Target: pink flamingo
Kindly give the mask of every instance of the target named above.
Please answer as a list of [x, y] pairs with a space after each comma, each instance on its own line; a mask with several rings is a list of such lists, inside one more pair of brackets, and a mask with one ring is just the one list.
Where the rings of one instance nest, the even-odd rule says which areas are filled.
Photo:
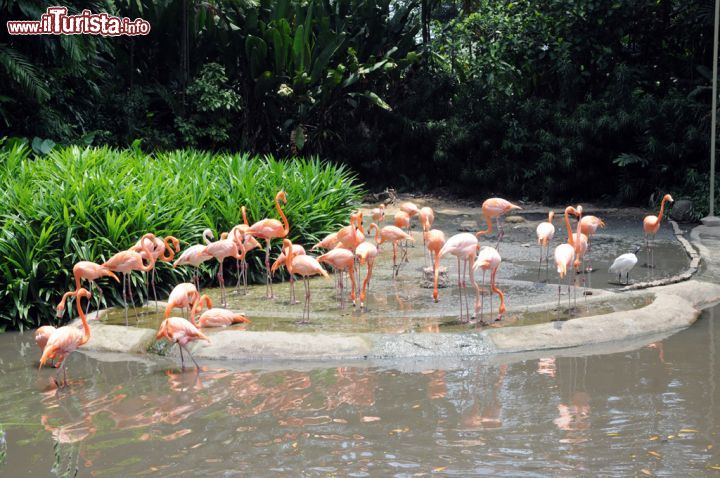
[[126, 276], [134, 271], [138, 271], [147, 272], [153, 269], [155, 264], [155, 260], [147, 246], [145, 239], [153, 240], [155, 236], [152, 234], [145, 234], [141, 239], [142, 244], [141, 248], [145, 255], [149, 259], [149, 264], [145, 265], [143, 261], [143, 254], [139, 252], [128, 250], [122, 251], [114, 255], [101, 266], [115, 272], [119, 272], [123, 274], [123, 293], [126, 327], [128, 324], [127, 312], [128, 306], [127, 300], [130, 296], [138, 319], [132, 294], [131, 279]]
[[[247, 294], [247, 254], [252, 250], [260, 247], [260, 244], [254, 237], [247, 233], [249, 226], [244, 224], [240, 224], [235, 226], [231, 229], [230, 233], [224, 232], [220, 235], [222, 240], [226, 239], [230, 237], [234, 240], [238, 248], [244, 247], [245, 251], [243, 255], [242, 259], [236, 257], [236, 271], [238, 278], [236, 285], [236, 292], [239, 293], [241, 281], [244, 285], [244, 293]], [[245, 208], [243, 205], [243, 216], [245, 219]]]
[[[271, 267], [271, 273], [273, 274], [281, 267], [286, 265], [287, 260], [287, 256], [284, 250], [283, 250]], [[295, 280], [293, 274], [289, 274], [290, 290], [290, 305], [294, 305], [300, 302], [296, 300], [294, 285]], [[295, 256], [306, 255], [306, 252], [304, 247], [298, 244], [293, 244], [293, 253]]]
[[[401, 210], [395, 214], [394, 219], [394, 226], [401, 229], [406, 231], [409, 236], [410, 232], [410, 221], [411, 217], [408, 212]], [[404, 243], [399, 243], [402, 253], [401, 262], [409, 262], [407, 258], [407, 242], [402, 242]]]
[[358, 244], [364, 241], [365, 237], [362, 228], [362, 216], [360, 212], [350, 214], [350, 224], [340, 229], [337, 233], [338, 245], [335, 247], [341, 247], [353, 251]]
[[674, 200], [670, 194], [666, 194], [662, 197], [660, 210], [658, 216], [650, 215], [646, 216], [643, 220], [643, 227], [646, 249], [648, 252], [648, 267], [654, 268], [654, 252], [651, 246], [651, 239], [653, 241], [660, 227], [664, 212], [666, 202], [674, 203]]
[[[375, 239], [377, 245], [379, 246], [385, 242], [392, 242], [393, 248], [393, 278], [398, 275], [400, 267], [397, 263], [397, 248], [399, 241], [406, 240], [415, 241], [412, 237], [397, 226], [386, 226], [379, 230], [376, 224], [374, 228], [376, 232]], [[374, 223], [370, 225], [368, 230], [369, 234], [373, 227]]]
[[180, 349], [182, 371], [184, 368], [183, 348], [186, 351], [194, 363], [198, 372], [200, 369], [199, 365], [187, 348], [188, 343], [199, 340], [204, 340], [210, 343], [210, 339], [197, 329], [197, 327], [187, 320], [179, 317], [170, 317], [163, 320], [156, 336], [156, 341], [164, 338], [173, 343], [177, 343]]
[[399, 209], [404, 212], [407, 213], [410, 218], [414, 217], [415, 215], [419, 214], [420, 210], [416, 204], [412, 202], [408, 201], [401, 204]]
[[271, 240], [275, 238], [285, 238], [289, 233], [289, 223], [279, 203], [281, 199], [287, 205], [287, 197], [285, 191], [279, 191], [275, 197], [275, 207], [282, 219], [282, 223], [275, 219], [263, 219], [253, 224], [248, 231], [249, 234], [259, 239], [265, 239], [266, 243], [266, 256], [265, 260], [266, 272], [266, 298], [273, 299], [271, 268], [270, 265], [270, 258]]
[[[220, 308], [214, 308], [211, 298], [206, 295], [202, 295], [195, 303], [192, 309], [190, 320], [198, 327], [204, 328], [219, 327], [225, 327], [239, 323], [250, 323], [251, 321], [243, 314], [226, 309]], [[208, 309], [200, 315], [196, 320], [195, 316], [202, 311], [204, 305]]]
[[340, 304], [340, 308], [344, 309], [343, 281], [342, 272], [348, 272], [351, 280], [351, 298], [354, 307], [356, 304], [356, 291], [355, 268], [355, 254], [349, 250], [341, 248], [336, 248], [318, 257], [318, 262], [322, 264], [325, 263], [331, 265], [338, 274], [338, 280], [336, 285], [339, 291]]
[[504, 215], [513, 210], [518, 209], [523, 209], [519, 206], [515, 205], [504, 199], [495, 197], [485, 200], [482, 205], [482, 212], [488, 229], [476, 232], [476, 236], [487, 235], [492, 234], [492, 219], [496, 219], [497, 226], [499, 231], [498, 242], [497, 247], [498, 247], [504, 235], [501, 219]]
[[[582, 269], [582, 262], [587, 251], [588, 245], [588, 237], [584, 234], [581, 231], [582, 206], [578, 205], [577, 208], [571, 208], [572, 213], [574, 213], [577, 218], [577, 231], [572, 236], [572, 240], [571, 244], [574, 246], [576, 255], [574, 266], [577, 273], [580, 273]], [[569, 220], [567, 224], [569, 225]]]
[[[466, 318], [463, 314], [463, 298], [462, 300], [463, 291], [466, 287], [465, 277], [469, 269], [472, 279], [473, 275], [472, 265], [478, 250], [479, 246], [477, 237], [470, 233], [459, 233], [448, 239], [440, 251], [439, 256], [441, 258], [448, 253], [456, 256], [458, 265], [458, 285], [460, 292], [460, 318], [461, 322], [469, 322], [470, 316], [467, 294], [465, 292], [465, 302]], [[461, 273], [461, 260], [464, 264]]]
[[586, 270], [588, 272], [592, 272], [593, 270], [590, 264], [590, 244], [592, 236], [595, 234], [598, 228], [604, 228], [606, 225], [604, 221], [597, 217], [592, 215], [582, 216], [580, 223], [581, 225], [581, 231], [588, 239], [588, 245], [587, 258], [588, 266]]
[[[360, 265], [366, 265], [367, 269], [366, 276], [363, 282], [360, 294], [360, 308], [367, 310], [366, 296], [366, 292], [369, 285], [375, 260], [378, 254], [378, 248], [370, 242], [366, 241], [358, 245], [355, 251], [355, 254], [358, 259]], [[377, 230], [377, 226], [372, 222], [368, 229], [368, 233], [373, 227]]]
[[293, 243], [288, 239], [283, 239], [283, 247], [287, 256], [286, 263], [286, 267], [290, 274], [297, 274], [303, 277], [305, 288], [305, 305], [303, 313], [303, 320], [299, 323], [305, 323], [309, 322], [311, 294], [310, 296], [309, 276], [320, 275], [329, 278], [328, 272], [324, 270], [319, 262], [313, 257], [306, 255], [300, 255], [296, 256], [293, 252]]
[[240, 236], [241, 233], [239, 229], [233, 229], [234, 233], [233, 238], [225, 238], [211, 243], [206, 236], [207, 245], [206, 252], [215, 258], [219, 263], [218, 279], [221, 287], [221, 301], [223, 306], [227, 307], [227, 301], [224, 283], [223, 264], [224, 260], [228, 257], [232, 257], [238, 259], [243, 259], [245, 255], [245, 251], [242, 240]]
[[548, 216], [548, 220], [539, 224], [536, 229], [536, 234], [538, 239], [538, 243], [541, 247], [541, 252], [538, 271], [538, 280], [539, 282], [541, 269], [544, 256], [546, 264], [546, 276], [548, 275], [549, 261], [549, 247], [555, 233], [555, 228], [553, 224], [554, 212], [549, 210]]
[[561, 281], [567, 274], [568, 280], [568, 310], [570, 307], [570, 275], [567, 270], [571, 270], [575, 259], [575, 248], [570, 243], [564, 243], [556, 246], [554, 253], [554, 258], [559, 276], [558, 287], [558, 311], [559, 313], [561, 286]]
[[323, 239], [314, 245], [311, 249], [311, 252], [321, 248], [327, 250], [334, 249], [338, 244], [340, 242], [338, 238], [338, 232], [333, 232], [324, 237]]
[[164, 314], [164, 318], [168, 318], [174, 308], [179, 308], [183, 309], [187, 308], [189, 310], [199, 297], [199, 293], [197, 290], [195, 285], [191, 283], [180, 283], [174, 287], [169, 296]]
[[42, 352], [45, 348], [50, 337], [57, 329], [56, 327], [48, 325], [39, 327], [35, 332], [34, 337], [36, 343]]
[[386, 204], [382, 203], [376, 208], [372, 209], [371, 214], [374, 223], [382, 224], [384, 222], [385, 216], [385, 205]]
[[[193, 276], [193, 281], [196, 285], [198, 292], [200, 289], [199, 272], [199, 268], [202, 263], [211, 259], [212, 259], [212, 256], [206, 252], [206, 245], [198, 244], [187, 248], [173, 264], [173, 268], [184, 265], [192, 265], [195, 269], [195, 273]], [[207, 244], [210, 242], [208, 235], [212, 237], [212, 231], [209, 229], [205, 229], [203, 236]]]
[[[418, 215], [421, 226], [423, 230], [423, 246], [425, 249], [426, 243], [425, 234], [431, 229], [434, 222], [434, 212], [432, 208], [428, 207], [422, 207], [419, 212]], [[425, 266], [427, 264], [426, 255], [423, 253]]]
[[63, 370], [63, 386], [67, 386], [67, 381], [65, 361], [76, 349], [89, 341], [91, 332], [84, 312], [81, 306], [81, 298], [89, 299], [92, 295], [87, 289], [81, 288], [71, 294], [77, 296], [76, 305], [77, 310], [83, 325], [83, 331], [69, 325], [58, 328], [49, 338], [45, 347], [40, 361], [39, 368], [41, 368], [47, 361], [51, 359], [55, 360], [55, 366], [59, 367], [55, 379], [56, 386], [60, 387], [59, 376], [60, 371]]
[[[260, 245], [256, 239], [249, 234], [250, 226], [248, 222], [246, 207], [242, 205], [241, 210], [243, 223], [236, 226], [232, 229], [238, 228], [240, 230], [242, 239], [242, 244], [245, 248], [245, 254], [243, 259], [235, 261], [238, 271], [238, 281], [236, 289], [239, 293], [240, 277], [241, 275], [245, 294], [247, 294], [248, 283], [247, 282], [247, 273], [248, 269], [247, 258], [247, 254], [254, 249], [260, 248]], [[233, 231], [231, 231], [230, 236], [234, 237]]]
[[[153, 236], [153, 239], [147, 238], [139, 240], [130, 250], [143, 253], [142, 243], [146, 242], [147, 247], [156, 261], [166, 262], [172, 262], [176, 253], [180, 251], [180, 245], [178, 239], [173, 236], [168, 236], [163, 239]], [[154, 301], [155, 301], [157, 311], [157, 296], [155, 284], [155, 268], [153, 267], [148, 285], [147, 296], [149, 301], [149, 296], [150, 288], [152, 288]], [[149, 260], [148, 256], [143, 255], [143, 259]], [[172, 242], [172, 247], [169, 243]]]
[[433, 283], [433, 298], [436, 303], [439, 299], [438, 287], [440, 256], [440, 252], [446, 241], [445, 235], [443, 231], [436, 229], [432, 229], [424, 233], [423, 233], [427, 249], [431, 255], [434, 255], [433, 268], [433, 274], [434, 278]]
[[[75, 281], [75, 290], [80, 290], [82, 283], [82, 279], [88, 280], [90, 284], [90, 288], [91, 294], [96, 287], [100, 295], [102, 298], [102, 291], [95, 283], [96, 280], [102, 277], [110, 277], [114, 279], [119, 283], [120, 282], [117, 276], [107, 268], [93, 262], [87, 261], [80, 261], [73, 266], [73, 274]], [[88, 301], [86, 313], [89, 313], [90, 301]]]
[[[486, 246], [481, 248], [473, 265], [473, 271], [478, 272], [482, 269], [482, 289], [472, 277], [476, 291], [475, 316], [480, 308], [481, 312], [481, 317], [480, 322], [484, 324], [483, 317], [484, 300], [482, 296], [485, 286], [485, 274], [488, 270], [491, 272], [490, 281], [491, 292], [496, 293], [500, 300], [499, 313], [496, 320], [500, 321], [506, 310], [504, 296], [503, 292], [496, 286], [496, 277], [497, 271], [501, 262], [501, 257], [498, 251], [492, 247]], [[492, 315], [492, 296], [490, 301], [491, 317]]]

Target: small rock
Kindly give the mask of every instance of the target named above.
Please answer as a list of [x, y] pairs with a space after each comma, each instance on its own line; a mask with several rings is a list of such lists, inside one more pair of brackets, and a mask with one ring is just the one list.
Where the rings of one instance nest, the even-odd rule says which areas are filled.
[[685, 199], [679, 199], [674, 202], [671, 209], [670, 213], [670, 217], [674, 220], [680, 222], [689, 222], [693, 220], [693, 204], [691, 200]]
[[[434, 287], [434, 281], [433, 268], [429, 266], [423, 269], [423, 279], [421, 283], [421, 287], [431, 289]], [[446, 267], [441, 266], [439, 270], [438, 281], [438, 288], [444, 288], [448, 286], [449, 279]]]
[[458, 227], [457, 230], [461, 232], [471, 232], [476, 231], [480, 228], [479, 227], [476, 221], [470, 220], [465, 220], [467, 221], [462, 221]]
[[508, 216], [505, 218], [505, 222], [512, 224], [524, 223], [527, 220], [524, 217], [515, 215], [513, 216]]

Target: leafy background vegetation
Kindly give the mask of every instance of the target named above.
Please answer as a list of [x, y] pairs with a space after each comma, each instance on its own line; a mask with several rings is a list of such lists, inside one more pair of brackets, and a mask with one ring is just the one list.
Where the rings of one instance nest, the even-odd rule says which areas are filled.
[[[213, 230], [215, 238], [242, 221], [240, 207], [246, 205], [250, 222], [278, 215], [274, 205], [275, 192], [284, 189], [289, 201], [283, 208], [291, 224], [290, 239], [306, 245], [346, 222], [350, 211], [359, 203], [361, 188], [346, 167], [327, 164], [317, 160], [279, 161], [270, 156], [260, 158], [234, 154], [216, 154], [187, 150], [147, 155], [138, 150], [70, 147], [54, 149], [44, 157], [29, 161], [30, 148], [19, 142], [0, 151], [0, 202], [4, 205], [0, 222], [0, 327], [29, 327], [54, 320], [54, 305], [62, 291], [72, 289], [72, 265], [81, 260], [102, 262], [118, 251], [132, 247], [145, 232], [151, 231], [159, 235], [176, 235], [184, 247], [202, 242], [201, 233], [206, 228]], [[173, 269], [167, 265], [157, 264], [158, 295], [163, 298], [175, 284], [190, 278], [192, 268]], [[264, 252], [252, 251], [249, 257], [252, 272], [260, 275]], [[105, 287], [105, 300], [121, 304], [120, 287]], [[136, 273], [134, 289], [142, 301], [145, 289]], [[234, 268], [228, 267], [228, 274], [234, 274]], [[206, 269], [205, 279], [212, 277]]]

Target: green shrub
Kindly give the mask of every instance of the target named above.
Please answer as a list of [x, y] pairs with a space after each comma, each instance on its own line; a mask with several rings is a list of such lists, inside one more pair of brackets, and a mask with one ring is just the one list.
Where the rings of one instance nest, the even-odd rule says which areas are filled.
[[[256, 157], [185, 150], [147, 155], [138, 150], [117, 150], [106, 148], [57, 147], [45, 157], [32, 157], [27, 145], [17, 143], [0, 150], [0, 230], [0, 328], [32, 327], [54, 320], [54, 306], [62, 292], [72, 287], [72, 265], [81, 259], [102, 262], [116, 252], [132, 246], [144, 232], [153, 232], [159, 236], [174, 235], [186, 246], [201, 242], [202, 229], [211, 228], [216, 236], [242, 221], [240, 207], [246, 205], [250, 223], [266, 217], [277, 217], [273, 197], [281, 189], [287, 191], [288, 203], [284, 208], [291, 226], [290, 238], [301, 243], [313, 242], [342, 224], [359, 201], [362, 190], [352, 173], [344, 167], [331, 165], [316, 159], [277, 160], [270, 156]], [[162, 297], [176, 283], [189, 278], [191, 271], [161, 266], [157, 268], [158, 295]], [[120, 287], [106, 287], [104, 299], [111, 304], [120, 302]], [[142, 279], [136, 273], [133, 286], [141, 301], [144, 293]], [[255, 273], [259, 273], [261, 251], [250, 255]]]

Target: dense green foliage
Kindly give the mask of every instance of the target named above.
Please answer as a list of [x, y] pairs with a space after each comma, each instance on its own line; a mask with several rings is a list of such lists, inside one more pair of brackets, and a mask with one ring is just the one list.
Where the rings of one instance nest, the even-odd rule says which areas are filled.
[[[278, 161], [270, 157], [254, 158], [247, 155], [213, 154], [187, 150], [147, 155], [138, 150], [115, 150], [107, 148], [56, 148], [46, 156], [30, 160], [30, 149], [21, 143], [0, 149], [0, 247], [0, 328], [31, 327], [54, 320], [54, 305], [63, 291], [71, 289], [73, 264], [81, 260], [102, 262], [118, 251], [129, 248], [146, 232], [179, 237], [183, 247], [202, 242], [201, 234], [204, 228], [212, 229], [216, 236], [242, 221], [240, 208], [247, 205], [249, 221], [278, 216], [274, 206], [275, 192], [286, 190], [288, 202], [283, 208], [291, 225], [290, 238], [301, 243], [314, 242], [346, 221], [350, 211], [359, 202], [361, 190], [353, 175], [343, 166], [333, 166], [317, 160]], [[157, 268], [158, 293], [163, 297], [178, 282], [190, 278], [191, 270], [175, 270], [160, 263]], [[112, 303], [121, 303], [120, 288], [115, 283], [104, 297]], [[249, 257], [254, 263], [250, 270], [258, 273], [265, 252], [253, 251]], [[135, 291], [142, 297], [144, 293], [140, 276], [136, 274]]]
[[[639, 202], [660, 190], [702, 198], [707, 191], [713, 0], [470, 0], [462, 2], [435, 0], [268, 0], [254, 1], [140, 0], [112, 2], [64, 2], [72, 13], [82, 8], [147, 19], [153, 27], [149, 37], [10, 37], [0, 30], [0, 121], [12, 135], [34, 138], [36, 151], [49, 150], [45, 138], [61, 144], [107, 144], [124, 147], [141, 138], [145, 149], [167, 150], [185, 146], [216, 150], [249, 151], [279, 155], [312, 154], [347, 163], [372, 185], [428, 189], [439, 186], [480, 197], [494, 193], [537, 200], [606, 199], [615, 202]], [[49, 3], [24, 0], [0, 0], [2, 18], [36, 19]]]

